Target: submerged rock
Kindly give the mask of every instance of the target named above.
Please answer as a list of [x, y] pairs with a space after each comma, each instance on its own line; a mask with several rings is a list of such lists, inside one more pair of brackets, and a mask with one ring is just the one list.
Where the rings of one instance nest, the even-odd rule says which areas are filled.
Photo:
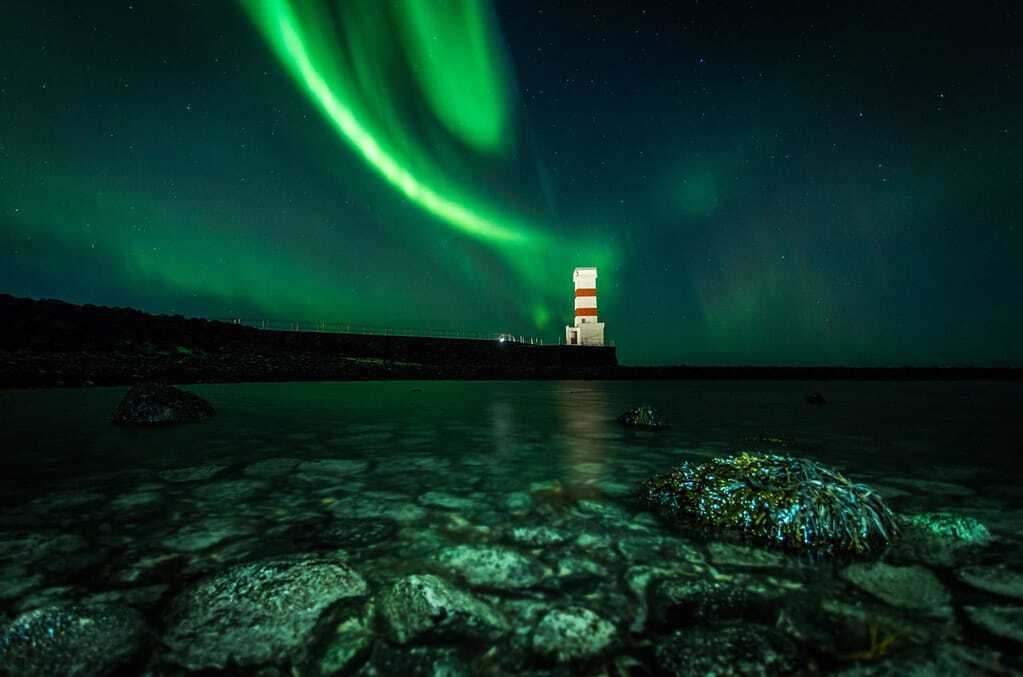
[[1019, 600], [1023, 600], [1023, 573], [1009, 569], [1002, 565], [997, 566], [975, 566], [962, 569], [958, 574], [959, 579], [965, 583], [975, 588], [989, 593]]
[[626, 427], [644, 429], [661, 429], [669, 426], [651, 406], [643, 405], [629, 410], [618, 417], [617, 421]]
[[126, 426], [139, 425], [156, 425], [197, 421], [212, 417], [217, 413], [211, 404], [199, 396], [169, 385], [147, 383], [132, 387], [127, 393], [113, 413], [113, 423]]
[[359, 548], [365, 547], [388, 541], [394, 538], [398, 532], [398, 523], [392, 519], [384, 518], [355, 518], [349, 519], [337, 518], [314, 535], [315, 539], [322, 544], [338, 547]]
[[520, 589], [532, 587], [539, 583], [543, 576], [539, 563], [507, 548], [469, 545], [459, 545], [442, 550], [437, 557], [440, 564], [462, 576], [470, 586], [500, 589]]
[[616, 638], [616, 628], [613, 624], [590, 610], [582, 607], [571, 607], [563, 609], [553, 609], [544, 615], [533, 631], [531, 642], [532, 650], [542, 657], [561, 663], [586, 661], [598, 657], [610, 647]]
[[163, 640], [167, 649], [166, 660], [190, 670], [226, 670], [229, 666], [250, 667], [265, 664], [289, 665], [299, 660], [313, 638], [316, 627], [325, 611], [340, 601], [361, 598], [368, 591], [365, 581], [347, 565], [335, 560], [307, 559], [275, 559], [232, 567], [200, 582], [177, 597], [172, 604]]
[[650, 596], [651, 603], [650, 620], [661, 627], [682, 627], [690, 625], [693, 621], [712, 622], [724, 619], [741, 619], [774, 623], [781, 609], [779, 602], [802, 592], [804, 587], [798, 582], [767, 576], [752, 576], [744, 574], [728, 575], [719, 574], [695, 577], [691, 575], [666, 578], [654, 584]]
[[817, 555], [846, 554], [862, 555], [883, 549], [898, 532], [893, 514], [879, 495], [864, 485], [852, 483], [837, 471], [813, 460], [769, 454], [745, 453], [701, 463], [684, 462], [678, 469], [643, 482], [639, 497], [642, 503], [657, 510], [669, 520], [713, 532], [729, 532], [770, 544]]
[[655, 653], [657, 665], [664, 674], [681, 675], [726, 675], [760, 676], [790, 674], [797, 668], [797, 649], [787, 638], [769, 627], [750, 623], [733, 623], [719, 626], [697, 626], [678, 631], [665, 641], [659, 642]]
[[966, 606], [964, 610], [969, 621], [992, 635], [1018, 643], [1023, 645], [1023, 606], [1000, 606], [988, 607]]
[[936, 512], [906, 516], [901, 519], [901, 538], [893, 553], [894, 558], [905, 561], [920, 561], [934, 566], [951, 567], [961, 563], [982, 548], [990, 544], [993, 539], [987, 528], [975, 519], [946, 512]]
[[107, 674], [127, 664], [142, 647], [146, 639], [146, 631], [141, 616], [132, 609], [110, 606], [74, 606], [66, 608], [52, 607], [36, 609], [18, 616], [0, 635], [0, 673], [12, 675], [50, 677], [56, 675], [97, 676]]
[[561, 544], [567, 540], [566, 536], [560, 532], [549, 527], [540, 525], [542, 526], [528, 526], [514, 527], [509, 534], [509, 538], [517, 544], [529, 547], [542, 547]]
[[894, 607], [918, 612], [931, 616], [944, 618], [952, 614], [950, 593], [931, 571], [919, 566], [894, 566], [879, 562], [869, 564], [857, 563], [847, 567], [840, 573], [844, 579], [888, 604]]
[[162, 471], [159, 473], [159, 477], [164, 480], [171, 482], [187, 482], [208, 480], [226, 469], [226, 466], [214, 464], [208, 464], [204, 465], [188, 467]]
[[445, 639], [457, 641], [467, 638], [484, 640], [496, 638], [506, 630], [504, 619], [485, 603], [434, 575], [412, 575], [397, 581], [385, 594], [380, 604], [380, 613], [391, 638], [399, 644], [407, 644], [414, 641]]
[[828, 404], [828, 402], [821, 393], [816, 391], [806, 395], [804, 399], [806, 403], [811, 405], [820, 406]]

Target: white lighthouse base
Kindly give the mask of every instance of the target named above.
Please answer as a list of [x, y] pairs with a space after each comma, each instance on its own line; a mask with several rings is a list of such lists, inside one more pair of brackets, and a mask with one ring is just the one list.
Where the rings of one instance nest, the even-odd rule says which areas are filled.
[[566, 345], [594, 346], [604, 346], [604, 323], [600, 322], [582, 322], [574, 326], [566, 326]]

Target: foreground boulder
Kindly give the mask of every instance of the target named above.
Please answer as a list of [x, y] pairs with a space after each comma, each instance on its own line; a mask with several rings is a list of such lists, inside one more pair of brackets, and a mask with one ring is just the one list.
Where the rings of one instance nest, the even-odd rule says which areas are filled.
[[945, 512], [930, 512], [901, 517], [900, 525], [901, 539], [892, 554], [893, 558], [902, 561], [919, 561], [935, 567], [952, 567], [965, 563], [993, 542], [993, 538], [986, 526], [971, 517]]
[[880, 496], [864, 485], [851, 482], [834, 469], [811, 460], [770, 454], [744, 453], [700, 463], [684, 462], [677, 470], [649, 479], [641, 486], [639, 498], [647, 506], [654, 509], [672, 522], [714, 533], [730, 533], [748, 539], [816, 555], [846, 554], [861, 555], [878, 551], [885, 548], [898, 531], [894, 516]]
[[143, 425], [156, 425], [196, 421], [213, 417], [216, 412], [212, 405], [201, 397], [169, 385], [147, 383], [134, 386], [127, 393], [115, 410], [113, 416], [113, 423], [126, 426]]
[[248, 668], [269, 664], [285, 667], [305, 659], [303, 653], [315, 637], [322, 616], [327, 609], [344, 600], [354, 600], [366, 595], [366, 582], [354, 571], [340, 561], [325, 559], [275, 559], [232, 567], [205, 580], [183, 593], [173, 602], [163, 639], [167, 652], [164, 658], [169, 662], [191, 670], [219, 670]]
[[426, 638], [431, 640], [444, 639], [459, 641], [466, 638], [483, 639], [494, 639], [506, 630], [505, 622], [490, 606], [434, 575], [412, 575], [397, 581], [384, 596], [380, 606], [381, 616], [392, 640], [399, 644], [406, 644]]
[[627, 427], [642, 429], [658, 429], [670, 427], [652, 407], [644, 405], [631, 409], [617, 418], [618, 422]]
[[148, 635], [139, 612], [127, 607], [100, 606], [44, 607], [27, 612], [15, 619], [0, 635], [0, 674], [48, 677], [55, 675], [72, 675], [81, 676], [104, 675], [124, 666], [140, 651]]

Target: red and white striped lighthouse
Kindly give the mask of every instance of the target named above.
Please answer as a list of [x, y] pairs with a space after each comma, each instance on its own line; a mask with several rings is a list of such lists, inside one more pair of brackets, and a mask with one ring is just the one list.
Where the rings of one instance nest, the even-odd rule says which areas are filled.
[[604, 324], [598, 321], [596, 281], [597, 281], [597, 269], [593, 267], [575, 268], [573, 276], [575, 287], [575, 311], [574, 326], [566, 326], [566, 343], [570, 345], [593, 345], [600, 346], [604, 345]]

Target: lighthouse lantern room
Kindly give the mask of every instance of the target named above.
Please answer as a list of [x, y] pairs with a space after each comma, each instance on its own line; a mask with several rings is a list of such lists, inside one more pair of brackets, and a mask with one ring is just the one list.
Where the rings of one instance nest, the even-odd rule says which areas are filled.
[[574, 326], [566, 326], [566, 343], [570, 345], [593, 346], [604, 346], [604, 323], [598, 321], [596, 287], [597, 271], [595, 267], [575, 268], [573, 276], [575, 288], [575, 309]]

